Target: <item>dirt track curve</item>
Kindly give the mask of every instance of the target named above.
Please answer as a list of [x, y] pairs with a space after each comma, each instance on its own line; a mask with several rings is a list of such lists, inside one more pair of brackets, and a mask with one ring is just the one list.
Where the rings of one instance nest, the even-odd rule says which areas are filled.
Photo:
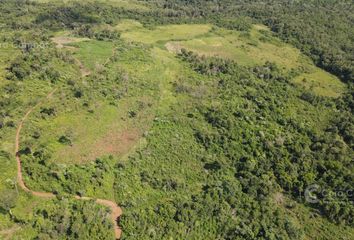
[[[50, 98], [54, 93], [57, 90], [55, 89], [47, 95], [47, 97], [39, 102], [34, 106], [30, 109], [27, 112], [19, 124], [17, 129], [15, 143], [15, 150], [17, 165], [17, 173], [18, 183], [23, 190], [27, 192], [32, 194], [32, 195], [44, 198], [54, 198], [56, 194], [45, 192], [38, 192], [30, 190], [26, 185], [23, 179], [22, 173], [21, 160], [19, 152], [20, 146], [20, 134], [24, 123], [35, 108], [36, 108], [45, 100]], [[122, 231], [118, 224], [118, 220], [122, 213], [121, 208], [114, 202], [109, 200], [92, 198], [88, 197], [74, 196], [72, 197], [79, 200], [95, 200], [96, 203], [107, 207], [111, 209], [111, 219], [113, 223], [114, 227], [115, 238], [120, 239]]]

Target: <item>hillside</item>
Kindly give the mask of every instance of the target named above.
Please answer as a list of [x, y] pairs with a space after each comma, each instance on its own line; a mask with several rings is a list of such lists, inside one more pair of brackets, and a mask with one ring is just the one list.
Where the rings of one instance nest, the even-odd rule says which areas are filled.
[[[263, 11], [257, 5], [260, 1], [197, 1], [168, 0], [146, 1], [104, 0], [97, 1], [53, 0], [0, 0], [0, 239], [275, 239], [354, 239], [353, 225], [354, 139], [352, 58], [353, 38], [352, 14], [343, 15], [334, 10], [354, 7], [347, 1], [310, 2], [272, 1]], [[301, 16], [311, 11], [316, 13], [307, 20], [313, 29], [311, 39]], [[332, 25], [323, 26], [324, 14], [334, 15]], [[280, 3], [293, 8], [286, 11]], [[333, 27], [343, 28], [340, 34]]]

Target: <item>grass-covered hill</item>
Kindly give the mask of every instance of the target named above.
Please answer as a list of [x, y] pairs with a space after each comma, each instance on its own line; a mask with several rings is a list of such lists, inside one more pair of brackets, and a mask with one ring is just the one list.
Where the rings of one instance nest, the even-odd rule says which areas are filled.
[[[349, 1], [263, 1], [265, 7], [260, 7], [260, 1], [191, 1], [173, 0], [143, 1], [105, 0], [96, 1], [22, 0], [0, 0], [0, 239], [114, 239], [116, 223], [112, 222], [110, 209], [94, 200], [103, 199], [116, 203], [124, 210], [117, 223], [123, 232], [120, 239], [354, 239], [353, 221], [354, 143], [352, 56], [353, 44], [350, 5]], [[55, 194], [51, 199], [32, 192]], [[308, 195], [310, 186], [319, 186], [315, 190]], [[19, 172], [25, 185], [32, 193], [23, 188]], [[325, 21], [333, 15], [331, 24]], [[14, 150], [19, 139], [19, 151]], [[349, 14], [338, 13], [340, 8]]]

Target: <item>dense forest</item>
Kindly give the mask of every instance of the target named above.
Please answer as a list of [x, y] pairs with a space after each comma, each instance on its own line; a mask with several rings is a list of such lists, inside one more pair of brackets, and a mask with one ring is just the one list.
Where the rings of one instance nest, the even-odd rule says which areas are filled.
[[[111, 209], [96, 203], [93, 199], [105, 199], [116, 202], [124, 211], [117, 221], [123, 232], [121, 239], [349, 239], [354, 236], [353, 214], [354, 156], [354, 10], [352, 1], [222, 0], [64, 1], [0, 0], [0, 169], [3, 173], [0, 179], [0, 238], [13, 239], [113, 239], [114, 222], [110, 221]], [[17, 176], [16, 156], [20, 158], [25, 185], [31, 190], [53, 194], [53, 198], [40, 199], [23, 190]], [[257, 56], [257, 49], [272, 48], [274, 52], [289, 51], [282, 55]], [[306, 88], [308, 74], [315, 77], [318, 84]], [[311, 186], [321, 187], [310, 200], [307, 192]], [[20, 134], [19, 152], [13, 150], [15, 136]], [[336, 93], [331, 95], [315, 90], [316, 86]], [[18, 131], [20, 121], [25, 119], [22, 131]], [[207, 54], [211, 49], [216, 49], [218, 54]], [[82, 197], [89, 197], [88, 201], [78, 201]], [[223, 44], [232, 46], [224, 49]]]

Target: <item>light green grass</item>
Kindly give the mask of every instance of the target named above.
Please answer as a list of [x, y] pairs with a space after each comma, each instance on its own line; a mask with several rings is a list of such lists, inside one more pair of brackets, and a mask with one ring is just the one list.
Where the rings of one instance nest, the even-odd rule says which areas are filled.
[[241, 45], [240, 48], [236, 48], [226, 39], [222, 37], [216, 36], [212, 36], [214, 37], [209, 37], [194, 39], [188, 41], [174, 42], [170, 42], [165, 45], [169, 51], [174, 51], [178, 52], [180, 49], [184, 48], [188, 50], [193, 51], [205, 56], [216, 56], [224, 58], [236, 60], [239, 63], [246, 66], [251, 66], [260, 63], [259, 59], [255, 59], [249, 56]]
[[304, 88], [312, 91], [319, 95], [324, 96], [335, 97], [339, 97], [341, 93], [345, 90], [345, 84], [340, 81], [339, 79], [332, 75], [319, 68], [315, 68], [311, 73], [304, 73], [294, 79], [294, 82], [303, 86], [304, 86]]
[[78, 47], [78, 51], [75, 51], [75, 56], [83, 63], [85, 67], [91, 69], [89, 70], [94, 70], [100, 65], [102, 65], [106, 63], [109, 57], [113, 56], [114, 43], [110, 42], [106, 42], [102, 41], [93, 40], [91, 41], [87, 41], [76, 43], [68, 44], [71, 46]]
[[250, 31], [249, 35], [243, 33], [221, 29], [216, 29], [207, 36], [185, 41], [170, 42], [165, 46], [171, 51], [177, 51], [183, 48], [196, 52], [202, 55], [211, 56], [217, 56], [234, 60], [240, 64], [248, 66], [265, 63], [267, 61], [275, 62], [281, 67], [288, 70], [301, 66], [300, 61], [307, 60], [302, 58], [300, 51], [288, 45], [277, 42], [274, 37], [268, 37], [269, 41], [260, 41], [262, 35], [256, 27]]
[[180, 25], [159, 26], [152, 30], [142, 28], [138, 30], [134, 29], [131, 31], [122, 33], [122, 38], [128, 41], [133, 41], [140, 42], [148, 44], [152, 44], [161, 41], [180, 40], [184, 40], [191, 39], [204, 34], [208, 33], [211, 29], [211, 25], [203, 24], [184, 24]]
[[[95, 140], [103, 136], [108, 130], [108, 129], [117, 118], [118, 120], [119, 113], [117, 108], [113, 106], [108, 106], [97, 102], [95, 108], [93, 108], [94, 114], [91, 114], [87, 111], [78, 109], [73, 111], [61, 114], [55, 118], [44, 122], [40, 125], [41, 129], [47, 129], [43, 133], [42, 139], [43, 143], [47, 143], [50, 150], [54, 153], [52, 159], [53, 162], [69, 163], [91, 161], [96, 159], [86, 159], [91, 151]], [[61, 136], [67, 134], [72, 135], [73, 146], [67, 146], [59, 143], [58, 140]]]
[[[119, 149], [123, 153], [131, 147], [132, 141], [127, 142], [123, 139], [129, 130], [132, 134], [140, 135], [140, 130], [135, 130], [139, 127], [135, 125], [127, 119], [127, 113], [137, 101], [136, 97], [132, 99], [127, 98], [119, 103], [118, 107], [109, 105], [106, 103], [96, 103], [94, 107], [91, 107], [92, 113], [90, 113], [85, 110], [76, 109], [59, 115], [53, 119], [39, 123], [38, 127], [43, 130], [43, 135], [41, 138], [41, 143], [46, 144], [53, 154], [51, 161], [57, 163], [63, 163], [67, 164], [78, 163], [83, 163], [88, 161], [92, 161], [101, 156], [112, 154], [105, 147], [104, 143], [110, 144], [113, 142], [115, 147], [114, 152], [120, 152]], [[59, 137], [67, 134], [71, 136], [72, 146], [64, 145], [58, 142]], [[136, 135], [127, 135], [132, 138]], [[130, 146], [121, 146], [125, 144]]]
[[[299, 76], [294, 82], [304, 86], [306, 88], [311, 89], [315, 93], [322, 96], [337, 97], [344, 91], [345, 85], [336, 77], [316, 67], [309, 58], [305, 56], [297, 49], [288, 44], [282, 43], [279, 39], [275, 38], [265, 26], [259, 25], [255, 25], [248, 35], [239, 32], [222, 29], [216, 29], [208, 35], [185, 41], [173, 41], [166, 43], [165, 47], [172, 52], [178, 52], [183, 48], [205, 56], [216, 56], [233, 60], [239, 64], [245, 66], [261, 65], [268, 61], [276, 63], [279, 67], [285, 71], [306, 69], [306, 73]], [[305, 78], [309, 80], [306, 82], [301, 80]]]
[[148, 5], [143, 3], [142, 1], [128, 0], [103, 0], [101, 1], [110, 4], [114, 6], [119, 7], [130, 10], [137, 10], [146, 11], [150, 9]]
[[127, 19], [123, 19], [119, 24], [115, 26], [115, 30], [116, 29], [121, 32], [128, 31], [136, 30], [139, 29], [143, 28], [143, 25], [139, 22], [135, 20]]
[[350, 240], [354, 238], [354, 229], [348, 226], [342, 225], [338, 225], [324, 218], [317, 212], [312, 209], [300, 204], [293, 200], [288, 198], [284, 198], [285, 203], [288, 204], [290, 203], [293, 207], [289, 208], [282, 206], [279, 208], [281, 211], [292, 219], [293, 219], [296, 224], [303, 227], [304, 231], [304, 236], [303, 240], [330, 240], [335, 239]]

